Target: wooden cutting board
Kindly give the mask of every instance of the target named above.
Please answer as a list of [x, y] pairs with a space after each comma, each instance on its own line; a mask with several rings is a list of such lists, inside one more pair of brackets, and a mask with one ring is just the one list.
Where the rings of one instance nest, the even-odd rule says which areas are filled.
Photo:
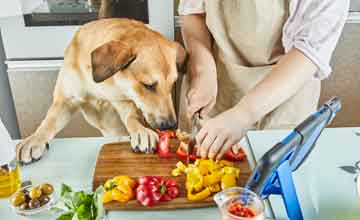
[[[195, 208], [207, 207], [215, 205], [212, 196], [203, 201], [193, 202], [188, 201], [186, 197], [185, 180], [185, 176], [175, 177], [171, 177], [171, 171], [179, 160], [175, 157], [175, 147], [177, 143], [172, 143], [172, 156], [168, 159], [160, 158], [156, 155], [133, 153], [130, 146], [130, 143], [125, 142], [123, 143], [119, 143], [107, 144], [103, 146], [98, 156], [95, 170], [93, 178], [93, 189], [95, 189], [99, 186], [104, 184], [106, 180], [110, 179], [118, 175], [126, 175], [135, 178], [143, 176], [163, 176], [163, 177], [176, 180], [180, 187], [180, 197], [169, 202], [163, 202], [153, 207], [145, 207], [139, 204], [134, 200], [130, 201], [126, 204], [122, 204], [118, 202], [111, 202], [105, 205], [106, 210], [161, 210], [172, 209]], [[247, 180], [251, 173], [249, 165], [247, 160], [236, 163], [240, 169], [240, 173], [239, 186], [243, 186]]]

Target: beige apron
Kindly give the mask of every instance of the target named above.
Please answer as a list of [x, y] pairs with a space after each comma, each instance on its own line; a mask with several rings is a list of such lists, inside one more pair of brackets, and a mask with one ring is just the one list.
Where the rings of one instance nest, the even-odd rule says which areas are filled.
[[[284, 53], [281, 40], [283, 26], [288, 16], [288, 0], [205, 0], [206, 24], [214, 39], [214, 45], [213, 54], [216, 60], [218, 77], [218, 95], [216, 104], [210, 115], [212, 117], [236, 105], [244, 95], [258, 83], [271, 71], [272, 67]], [[316, 110], [320, 93], [320, 80], [314, 79], [308, 83], [292, 97], [272, 112], [267, 115], [253, 127], [259, 129], [282, 128], [291, 128], [295, 126]], [[179, 128], [189, 131], [189, 122], [186, 116], [186, 101], [185, 95], [188, 89], [188, 82], [186, 78], [183, 81], [180, 101]]]

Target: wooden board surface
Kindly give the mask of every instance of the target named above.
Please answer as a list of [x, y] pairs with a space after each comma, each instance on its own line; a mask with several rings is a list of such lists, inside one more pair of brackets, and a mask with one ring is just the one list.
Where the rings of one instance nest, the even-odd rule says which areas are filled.
[[[135, 178], [143, 176], [163, 176], [167, 178], [176, 180], [180, 187], [180, 197], [169, 202], [163, 202], [153, 207], [145, 207], [139, 204], [134, 200], [130, 201], [126, 204], [122, 204], [118, 202], [111, 202], [105, 205], [106, 210], [159, 210], [174, 209], [207, 207], [215, 205], [211, 196], [207, 200], [196, 202], [191, 202], [186, 199], [185, 176], [175, 177], [171, 177], [171, 172], [178, 160], [174, 153], [176, 147], [172, 148], [172, 155], [170, 159], [159, 158], [157, 155], [141, 154], [133, 153], [129, 143], [115, 143], [113, 144], [108, 144], [103, 146], [98, 156], [95, 170], [93, 178], [93, 189], [95, 189], [99, 186], [104, 184], [106, 180], [118, 175], [127, 175]], [[236, 163], [240, 169], [240, 173], [239, 186], [243, 186], [249, 177], [251, 171], [247, 160]], [[174, 142], [172, 145], [177, 146]]]

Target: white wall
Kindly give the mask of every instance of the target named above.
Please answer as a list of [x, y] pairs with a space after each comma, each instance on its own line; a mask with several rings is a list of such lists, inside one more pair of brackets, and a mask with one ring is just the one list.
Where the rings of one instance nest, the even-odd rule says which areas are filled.
[[4, 63], [5, 59], [5, 56], [2, 44], [1, 31], [0, 29], [0, 117], [3, 122], [13, 138], [16, 139], [20, 137], [17, 121], [14, 106], [13, 101], [10, 90], [7, 72], [6, 71], [6, 67]]

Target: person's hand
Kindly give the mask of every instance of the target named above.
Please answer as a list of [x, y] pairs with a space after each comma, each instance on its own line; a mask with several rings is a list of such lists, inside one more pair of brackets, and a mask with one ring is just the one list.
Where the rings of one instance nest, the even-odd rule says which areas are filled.
[[[214, 106], [215, 107], [218, 88], [216, 71], [207, 71], [206, 67], [200, 69], [190, 63], [189, 65], [191, 74], [190, 75], [190, 83], [186, 98], [187, 102], [187, 115], [190, 120], [195, 113], [200, 111], [200, 115], [203, 117], [207, 116]], [[197, 64], [195, 65], [199, 66], [202, 64]]]
[[220, 160], [224, 155], [231, 147], [236, 146], [241, 139], [246, 133], [247, 130], [251, 127], [251, 123], [246, 119], [246, 115], [243, 115], [237, 108], [232, 108], [209, 120], [205, 122], [202, 128], [198, 134], [196, 138], [196, 142], [198, 147], [198, 154], [203, 158], [208, 158], [213, 159]]

